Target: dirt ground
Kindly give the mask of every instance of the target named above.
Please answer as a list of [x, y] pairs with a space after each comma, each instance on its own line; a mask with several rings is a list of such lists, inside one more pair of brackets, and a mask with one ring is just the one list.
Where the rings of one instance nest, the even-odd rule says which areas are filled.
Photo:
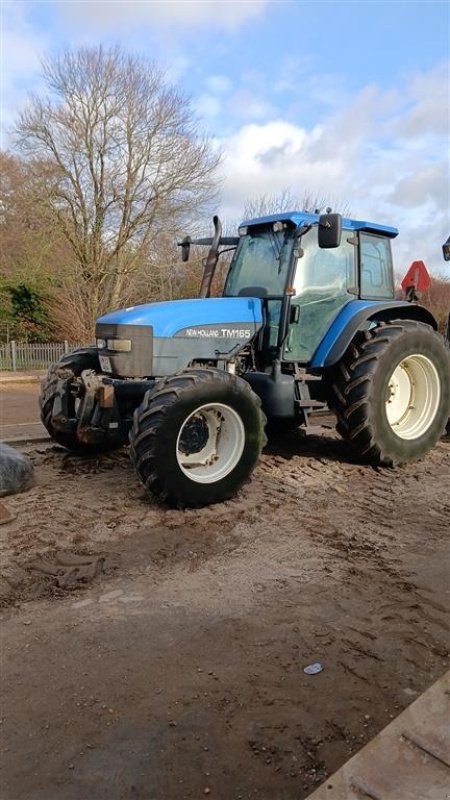
[[[302, 800], [448, 668], [450, 469], [450, 440], [443, 440], [423, 462], [396, 470], [378, 470], [352, 463], [345, 445], [332, 436], [303, 439], [289, 435], [268, 447], [252, 480], [234, 501], [201, 510], [169, 511], [145, 497], [124, 451], [89, 461], [77, 459], [56, 446], [39, 445], [29, 450], [36, 472], [36, 486], [24, 494], [3, 500], [16, 519], [0, 526], [2, 562], [1, 721], [2, 750], [0, 780], [0, 800], [169, 800], [193, 798]], [[320, 674], [306, 675], [303, 668], [317, 661], [324, 667]]]

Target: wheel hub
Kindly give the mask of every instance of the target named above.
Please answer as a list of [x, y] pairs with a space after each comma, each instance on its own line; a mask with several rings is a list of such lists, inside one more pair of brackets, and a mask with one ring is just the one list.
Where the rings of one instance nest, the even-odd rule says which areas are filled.
[[209, 429], [205, 419], [200, 415], [198, 415], [184, 425], [179, 441], [179, 448], [182, 453], [188, 456], [203, 450], [208, 441], [209, 435]]
[[213, 483], [227, 476], [236, 466], [241, 458], [245, 442], [245, 431], [243, 423], [238, 413], [232, 407], [219, 403], [214, 403], [201, 406], [191, 413], [184, 422], [179, 433], [176, 446], [176, 457], [181, 470], [188, 477], [195, 482], [202, 483]]
[[388, 394], [387, 403], [390, 407], [389, 411], [391, 424], [397, 424], [404, 416], [413, 401], [413, 389], [414, 385], [410, 375], [403, 361], [396, 369], [392, 375], [388, 387]]
[[441, 388], [439, 376], [435, 366], [429, 358], [421, 354], [413, 354], [404, 358], [395, 369], [390, 378], [387, 386], [385, 403], [386, 417], [393, 431], [402, 439], [411, 440], [418, 438], [424, 434], [432, 424], [439, 409], [441, 393]]

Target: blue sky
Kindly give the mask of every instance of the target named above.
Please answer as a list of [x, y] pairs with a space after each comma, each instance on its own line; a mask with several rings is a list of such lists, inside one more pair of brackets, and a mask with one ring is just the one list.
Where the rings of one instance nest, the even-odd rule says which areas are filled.
[[394, 248], [399, 273], [414, 259], [423, 258], [433, 272], [449, 271], [441, 257], [441, 245], [450, 233], [449, 194], [449, 3], [432, 0], [405, 1], [304, 0], [226, 0], [155, 0], [106, 2], [2, 0], [2, 110], [3, 147], [9, 146], [8, 129], [30, 90], [40, 91], [39, 64], [41, 56], [78, 44], [116, 43], [155, 60], [190, 97], [203, 127], [223, 151], [221, 213], [225, 219], [239, 218], [246, 199], [287, 189], [300, 198], [306, 193], [325, 196], [331, 204], [346, 203], [354, 216], [397, 226], [401, 231]]

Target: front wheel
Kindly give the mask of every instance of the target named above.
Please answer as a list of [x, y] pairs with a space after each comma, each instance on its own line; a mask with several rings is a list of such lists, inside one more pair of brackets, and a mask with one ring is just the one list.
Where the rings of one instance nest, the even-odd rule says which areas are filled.
[[357, 454], [374, 465], [395, 465], [414, 461], [424, 456], [437, 442], [444, 431], [450, 408], [450, 358], [442, 339], [429, 325], [409, 320], [398, 320], [391, 323], [380, 325], [359, 335], [351, 345], [338, 367], [330, 402], [338, 418], [337, 431], [350, 443]]
[[234, 495], [250, 475], [256, 464], [265, 442], [264, 427], [265, 419], [260, 407], [260, 401], [246, 382], [228, 373], [214, 369], [197, 368], [188, 370], [163, 380], [152, 390], [147, 392], [141, 405], [135, 412], [133, 426], [130, 433], [131, 457], [139, 477], [146, 488], [162, 501], [177, 507], [198, 507], [226, 500]]

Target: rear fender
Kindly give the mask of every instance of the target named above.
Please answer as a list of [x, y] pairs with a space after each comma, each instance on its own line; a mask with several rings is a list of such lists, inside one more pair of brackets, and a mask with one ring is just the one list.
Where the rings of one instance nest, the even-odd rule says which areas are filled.
[[325, 368], [333, 366], [342, 358], [358, 331], [365, 329], [375, 322], [387, 322], [399, 319], [411, 320], [423, 322], [437, 330], [438, 326], [434, 316], [424, 307], [406, 302], [384, 302], [355, 300], [347, 304], [340, 312], [331, 325], [314, 355], [310, 367], [315, 368]]

